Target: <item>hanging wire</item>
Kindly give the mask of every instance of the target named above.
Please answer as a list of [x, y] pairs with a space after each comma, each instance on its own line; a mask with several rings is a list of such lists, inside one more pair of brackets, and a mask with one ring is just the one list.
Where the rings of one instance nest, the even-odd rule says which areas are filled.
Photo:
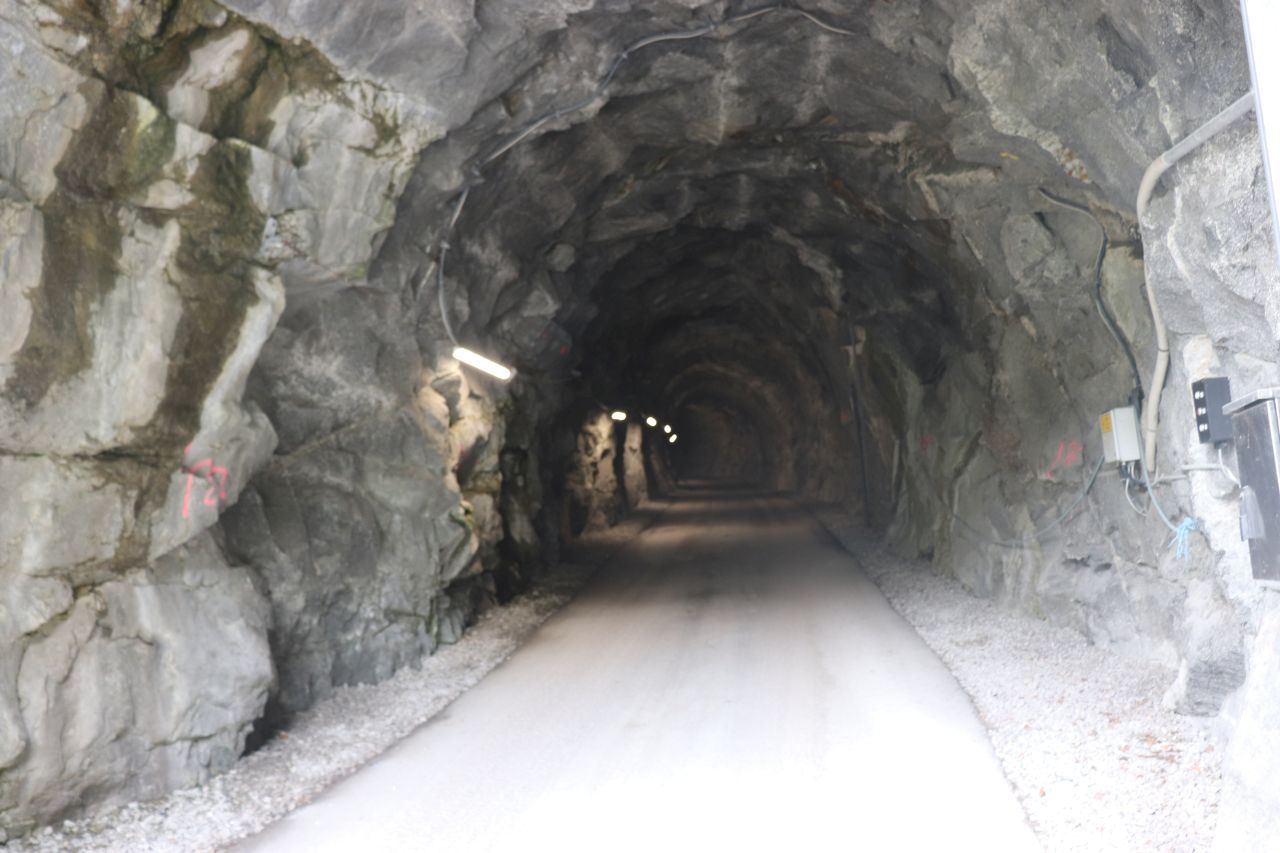
[[[587, 109], [605, 96], [622, 64], [637, 51], [664, 42], [697, 39], [712, 35], [725, 28], [757, 19], [780, 11], [791, 11], [823, 30], [843, 36], [857, 36], [854, 32], [833, 25], [802, 9], [784, 4], [775, 4], [729, 16], [696, 28], [656, 33], [633, 42], [620, 52], [586, 98], [541, 114], [480, 159], [471, 169], [472, 179], [463, 186], [456, 200], [451, 218], [439, 239], [434, 265], [441, 316], [448, 337], [456, 346], [457, 342], [449, 316], [445, 292], [445, 258], [450, 247], [448, 240], [461, 214], [471, 188], [482, 180], [481, 170], [524, 141], [549, 122]], [[423, 276], [424, 281], [431, 279], [431, 267]]]
[[1190, 553], [1189, 535], [1198, 530], [1204, 530], [1201, 522], [1196, 517], [1188, 516], [1175, 525], [1165, 512], [1154, 489], [1149, 473], [1148, 465], [1142, 450], [1142, 443], [1139, 441], [1139, 452], [1142, 456], [1139, 461], [1143, 484], [1147, 491], [1150, 503], [1160, 519], [1172, 534], [1165, 547], [1174, 546], [1177, 559], [1185, 559]]
[[1145, 509], [1139, 509], [1134, 500], [1131, 493], [1131, 486], [1133, 481], [1131, 476], [1124, 476], [1124, 491], [1126, 500], [1131, 508], [1140, 516], [1147, 517], [1150, 510], [1150, 505]]
[[448, 239], [460, 216], [470, 191], [470, 186], [466, 186], [457, 199], [454, 210], [439, 244], [438, 259], [436, 263], [437, 279], [437, 287], [439, 306], [446, 333], [453, 344], [457, 347], [458, 341], [452, 328], [446, 302], [445, 279], [445, 259], [450, 246]]
[[1218, 445], [1217, 450], [1218, 466], [1222, 473], [1237, 487], [1241, 485], [1240, 481], [1235, 473], [1226, 465], [1224, 457], [1224, 450], [1222, 445]]
[[1100, 236], [1100, 243], [1094, 270], [1092, 300], [1097, 311], [1113, 337], [1122, 350], [1130, 366], [1134, 381], [1133, 401], [1140, 414], [1141, 405], [1144, 395], [1141, 374], [1130, 343], [1107, 306], [1102, 294], [1102, 272], [1105, 259], [1109, 246], [1109, 239], [1105, 228], [1095, 214], [1086, 206], [1057, 196], [1043, 188], [1039, 188], [1040, 194], [1049, 201], [1062, 207], [1088, 216], [1098, 228]]
[[814, 15], [802, 9], [791, 7], [793, 11], [800, 15], [821, 28], [835, 34], [847, 36], [855, 36], [856, 34], [852, 31], [834, 26], [823, 21]]
[[[1044, 188], [1039, 188], [1040, 194], [1049, 201], [1065, 208], [1087, 215], [1099, 229], [1100, 243], [1094, 271], [1094, 283], [1092, 298], [1096, 308], [1113, 337], [1122, 349], [1130, 366], [1134, 379], [1133, 401], [1136, 409], [1141, 410], [1143, 395], [1141, 375], [1130, 344], [1107, 307], [1102, 295], [1102, 271], [1109, 242], [1105, 228], [1095, 214], [1085, 206], [1056, 196]], [[1203, 528], [1200, 521], [1190, 515], [1175, 525], [1163, 509], [1149, 475], [1147, 461], [1144, 457], [1140, 462], [1143, 483], [1147, 491], [1150, 507], [1154, 507], [1159, 518], [1172, 534], [1165, 547], [1174, 546], [1177, 559], [1184, 559], [1189, 555], [1191, 533]], [[1142, 516], [1147, 514], [1138, 510], [1129, 493], [1129, 483], [1126, 477], [1125, 495], [1131, 507]], [[1231, 476], [1220, 455], [1218, 469]]]

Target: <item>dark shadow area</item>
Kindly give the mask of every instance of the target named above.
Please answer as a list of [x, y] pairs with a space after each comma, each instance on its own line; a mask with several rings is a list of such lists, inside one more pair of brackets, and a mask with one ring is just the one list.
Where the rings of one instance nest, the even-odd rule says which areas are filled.
[[677, 479], [677, 491], [673, 497], [677, 498], [683, 493], [687, 492], [691, 493], [708, 492], [743, 495], [766, 496], [781, 494], [778, 490], [764, 488], [756, 481], [732, 480]]

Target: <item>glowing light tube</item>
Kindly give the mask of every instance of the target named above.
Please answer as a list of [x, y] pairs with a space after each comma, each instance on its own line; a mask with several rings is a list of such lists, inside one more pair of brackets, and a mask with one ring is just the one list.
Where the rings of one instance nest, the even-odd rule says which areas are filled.
[[678, 438], [676, 434], [672, 434], [669, 438], [669, 443], [675, 444]]
[[611, 416], [612, 420], [621, 422], [627, 420], [627, 414], [622, 411], [612, 411]]
[[503, 381], [509, 381], [514, 374], [512, 369], [465, 348], [456, 346], [452, 353], [453, 357], [459, 361], [497, 378]]
[[670, 434], [672, 433], [672, 427], [669, 425], [664, 425], [663, 429], [665, 433]]
[[650, 427], [656, 427], [658, 422], [655, 417], [649, 416], [645, 418], [645, 423]]

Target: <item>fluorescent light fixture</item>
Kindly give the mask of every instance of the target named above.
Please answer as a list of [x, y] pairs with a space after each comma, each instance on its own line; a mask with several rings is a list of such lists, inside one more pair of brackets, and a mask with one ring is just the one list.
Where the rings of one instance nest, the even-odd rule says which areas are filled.
[[612, 411], [611, 416], [612, 420], [621, 422], [627, 420], [627, 414], [623, 411]]
[[669, 438], [669, 443], [673, 443], [672, 444], [676, 443], [678, 437], [676, 434], [672, 434]]
[[[1275, 49], [1275, 35], [1280, 27], [1280, 5], [1273, 0], [1240, 0], [1255, 97], [1255, 108], [1268, 184], [1275, 233], [1280, 235], [1280, 201], [1277, 197], [1277, 181], [1280, 177], [1280, 52]], [[1280, 239], [1275, 239], [1276, 246], [1280, 248]]]
[[672, 427], [669, 425], [664, 425], [663, 429], [665, 433], [670, 434], [672, 433]]
[[463, 347], [456, 347], [451, 354], [456, 360], [482, 371], [503, 381], [509, 381], [513, 375], [513, 370]]
[[658, 422], [654, 417], [650, 416], [645, 418], [645, 423], [650, 427], [656, 427]]

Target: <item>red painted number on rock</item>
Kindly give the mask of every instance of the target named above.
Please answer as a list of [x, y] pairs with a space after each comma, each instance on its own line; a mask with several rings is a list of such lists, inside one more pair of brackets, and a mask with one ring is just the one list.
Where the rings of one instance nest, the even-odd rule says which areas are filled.
[[[206, 506], [215, 507], [226, 500], [226, 487], [229, 476], [229, 469], [214, 464], [213, 458], [206, 458], [184, 469], [188, 476], [183, 500], [182, 513], [183, 518], [188, 518], [190, 514], [191, 500], [197, 474], [203, 472], [202, 478], [207, 483], [201, 502]], [[190, 444], [185, 451], [190, 452]]]
[[1067, 442], [1060, 442], [1056, 456], [1053, 462], [1045, 472], [1043, 477], [1051, 479], [1055, 470], [1060, 467], [1071, 467], [1077, 465], [1080, 461], [1083, 448], [1079, 442], [1075, 441]]

